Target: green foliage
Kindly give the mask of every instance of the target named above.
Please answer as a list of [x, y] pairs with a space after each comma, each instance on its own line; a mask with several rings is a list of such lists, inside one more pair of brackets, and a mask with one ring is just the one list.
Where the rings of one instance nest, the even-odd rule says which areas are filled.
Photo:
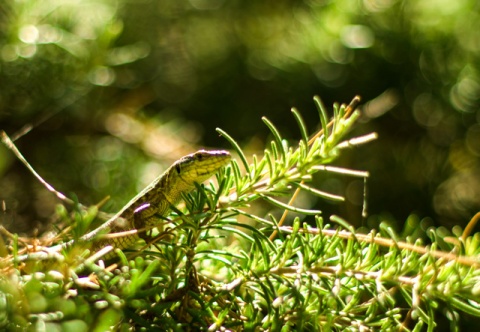
[[[7, 244], [0, 243], [2, 290], [8, 295], [0, 297], [0, 327], [33, 324], [39, 329], [102, 330], [114, 322], [134, 322], [139, 326], [148, 326], [150, 314], [167, 326], [183, 316], [164, 303], [152, 309], [149, 303], [157, 303], [192, 279], [200, 283], [190, 297], [208, 293], [202, 277], [224, 290], [205, 305], [206, 298], [194, 298], [209, 315], [188, 309], [199, 321], [234, 320], [223, 301], [232, 291], [249, 284], [242, 277], [249, 268], [263, 271], [274, 266], [282, 253], [290, 253], [296, 242], [276, 253], [291, 237], [287, 224], [299, 227], [294, 239], [322, 239], [324, 245], [343, 253], [347, 242], [354, 246], [356, 238], [364, 252], [350, 254], [401, 259], [391, 246], [413, 254], [406, 262], [418, 262], [422, 255], [427, 271], [416, 296], [406, 278], [392, 281], [398, 288], [389, 288], [405, 325], [433, 329], [432, 317], [446, 316], [454, 330], [461, 314], [477, 316], [476, 263], [470, 260], [478, 249], [478, 235], [466, 236], [457, 230], [429, 229], [433, 225], [462, 225], [480, 208], [480, 128], [479, 7], [476, 0], [253, 1], [192, 0], [164, 1], [91, 0], [87, 1], [2, 0], [0, 6], [0, 128], [10, 135], [37, 171], [63, 191], [76, 193], [84, 205], [112, 196], [103, 210], [115, 211], [150, 180], [144, 174], [155, 174], [178, 157], [201, 146], [221, 146], [229, 141], [238, 153], [236, 162], [219, 175], [219, 186], [206, 186], [185, 198], [187, 206], [171, 216], [170, 237], [163, 237], [144, 262], [133, 260], [131, 253], [117, 253], [124, 268], [107, 273], [83, 247], [64, 254], [40, 251], [63, 238], [74, 239], [84, 234], [97, 214], [98, 206], [87, 212], [79, 206], [76, 214], [57, 208], [54, 223], [64, 233], [49, 240], [22, 239], [21, 234], [44, 234], [57, 201], [19, 168], [11, 152], [0, 147], [0, 179], [1, 225], [16, 232]], [[348, 98], [354, 89], [365, 97], [361, 130], [378, 132], [382, 139], [368, 148], [342, 152], [349, 144], [327, 141], [334, 132], [345, 133], [329, 125], [324, 107], [317, 101], [323, 138], [309, 144], [309, 129], [318, 122], [314, 111], [302, 115], [292, 109], [300, 135], [291, 118], [277, 112], [293, 101], [303, 107], [306, 96], [319, 93], [329, 102]], [[326, 192], [323, 185], [337, 174], [366, 178], [366, 173], [325, 165], [339, 156], [338, 164], [368, 170], [375, 176], [368, 184], [369, 218], [354, 212], [363, 201], [352, 199], [347, 190]], [[271, 290], [255, 286], [259, 293], [242, 293], [233, 312], [252, 319], [250, 326], [270, 315], [262, 298], [274, 298], [277, 285]], [[263, 114], [273, 142], [261, 153], [255, 143], [263, 140], [257, 114]], [[164, 283], [146, 297], [127, 301], [112, 298], [125, 291], [132, 296], [160, 282]], [[341, 202], [342, 216], [354, 225], [365, 225], [371, 228], [357, 230], [341, 219], [328, 217], [337, 211], [322, 199]], [[365, 271], [378, 272], [383, 263], [363, 258], [375, 266], [351, 266], [357, 279]], [[50, 306], [47, 289], [59, 284], [62, 301]], [[450, 255], [411, 247], [419, 238]], [[84, 277], [91, 271], [104, 277], [100, 291]], [[236, 139], [219, 140], [214, 126], [224, 127]], [[389, 271], [412, 277], [422, 275], [418, 263], [411, 270]], [[186, 255], [193, 255], [190, 263], [199, 278], [188, 276]], [[373, 242], [374, 235], [398, 242]], [[354, 238], [342, 237], [342, 231], [356, 233]], [[137, 278], [133, 288], [125, 288], [131, 278]], [[359, 301], [376, 304], [363, 294]], [[351, 311], [330, 311], [339, 317]], [[298, 144], [284, 139], [299, 136]], [[169, 268], [155, 266], [158, 259]], [[326, 282], [332, 277], [316, 273]], [[25, 259], [27, 241], [30, 261]], [[301, 257], [311, 257], [300, 248]], [[153, 271], [143, 274], [151, 263]], [[265, 272], [262, 280], [272, 281]], [[380, 235], [369, 232], [376, 227]], [[323, 151], [321, 156], [308, 151]]]
[[[91, 205], [114, 192], [109, 209], [114, 212], [143, 185], [141, 172], [152, 165], [145, 162], [154, 159], [169, 163], [199, 146], [218, 146], [215, 126], [225, 128], [249, 150], [248, 141], [264, 141], [258, 114], [265, 114], [286, 137], [295, 137], [295, 127], [278, 111], [293, 103], [304, 108], [309, 95], [320, 94], [328, 103], [349, 98], [354, 90], [366, 100], [364, 130], [378, 132], [383, 139], [365, 151], [350, 153], [346, 159], [358, 168], [371, 170], [377, 176], [370, 184], [371, 214], [391, 213], [397, 220], [403, 220], [412, 211], [434, 218], [438, 225], [461, 224], [479, 209], [480, 129], [480, 87], [479, 48], [480, 11], [476, 0], [361, 0], [250, 1], [198, 0], [158, 1], [96, 0], [83, 1], [23, 0], [2, 0], [0, 6], [0, 124], [13, 140], [23, 139], [22, 151], [43, 175], [60, 183]], [[0, 199], [6, 200], [10, 229], [25, 233], [48, 223], [45, 204], [32, 204], [36, 197], [21, 169], [15, 166], [8, 154], [0, 149]], [[305, 114], [306, 125], [316, 124], [315, 113]], [[346, 204], [354, 210], [359, 204], [346, 195]], [[389, 184], [389, 196], [383, 194], [385, 182]], [[362, 218], [348, 218], [357, 226]]]
[[[0, 266], [4, 272], [0, 280], [0, 327], [6, 329], [30, 328], [34, 330], [66, 329], [104, 331], [113, 328], [120, 330], [220, 330], [275, 331], [324, 330], [345, 331], [370, 330], [395, 331], [402, 328], [409, 332], [435, 328], [439, 313], [448, 318], [454, 331], [461, 313], [479, 317], [480, 281], [476, 257], [480, 254], [480, 236], [454, 230], [453, 234], [443, 229], [429, 229], [425, 235], [430, 237], [431, 245], [426, 247], [418, 237], [418, 220], [413, 215], [408, 221], [408, 226], [400, 236], [387, 224], [382, 224], [379, 232], [360, 233], [338, 216], [323, 216], [320, 210], [295, 205], [297, 190], [329, 199], [342, 199], [310, 186], [313, 173], [337, 170], [329, 165], [347, 149], [374, 139], [375, 135], [345, 138], [360, 115], [353, 111], [357, 100], [350, 105], [334, 105], [333, 118], [329, 123], [326, 109], [316, 96], [322, 129], [310, 138], [299, 112], [293, 109], [293, 115], [299, 126], [301, 139], [295, 144], [286, 140], [271, 121], [263, 119], [273, 138], [261, 156], [248, 156], [234, 139], [221, 129], [217, 131], [232, 144], [239, 157], [217, 174], [216, 182], [198, 186], [196, 191], [184, 196], [185, 205], [174, 209], [159, 235], [160, 240], [141, 252], [133, 250], [117, 251], [117, 263], [107, 268], [87, 247], [55, 252], [51, 244], [83, 234], [88, 223], [97, 213], [97, 209], [79, 209], [71, 215], [59, 208], [59, 216], [73, 224], [54, 239], [38, 239], [27, 247], [25, 238], [11, 237], [11, 246], [0, 245], [3, 255]], [[265, 203], [284, 213], [280, 219], [273, 213], [262, 215], [256, 207]], [[287, 227], [286, 211], [296, 216]], [[343, 169], [344, 174], [357, 174], [352, 170]]]

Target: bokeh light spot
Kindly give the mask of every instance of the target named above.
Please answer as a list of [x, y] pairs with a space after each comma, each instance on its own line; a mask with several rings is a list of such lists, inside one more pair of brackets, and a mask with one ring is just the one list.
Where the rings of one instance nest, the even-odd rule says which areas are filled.
[[349, 48], [358, 49], [371, 47], [374, 43], [375, 38], [373, 32], [369, 27], [361, 25], [348, 25], [342, 29], [341, 38], [343, 44]]
[[431, 127], [435, 126], [439, 124], [443, 117], [440, 104], [428, 93], [425, 93], [418, 95], [413, 104], [413, 114], [416, 121], [419, 124], [427, 127]]
[[29, 44], [35, 44], [38, 40], [39, 36], [39, 32], [38, 28], [32, 25], [29, 25], [22, 27], [19, 32], [19, 39], [23, 42]]
[[113, 83], [115, 79], [115, 75], [114, 71], [110, 68], [102, 66], [96, 68], [90, 72], [89, 79], [91, 83], [96, 85], [103, 86], [107, 86]]
[[6, 62], [10, 62], [15, 61], [18, 57], [17, 47], [14, 46], [14, 45], [6, 44], [8, 45], [4, 45], [1, 50], [1, 55], [2, 59]]

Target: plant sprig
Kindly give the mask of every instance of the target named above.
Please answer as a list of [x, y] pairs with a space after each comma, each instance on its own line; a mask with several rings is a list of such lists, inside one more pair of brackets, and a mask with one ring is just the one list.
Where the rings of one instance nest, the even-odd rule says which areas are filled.
[[[419, 239], [418, 218], [409, 217], [409, 228], [399, 235], [386, 223], [367, 233], [360, 233], [340, 216], [325, 216], [317, 209], [296, 206], [295, 201], [300, 191], [329, 200], [343, 201], [342, 195], [322, 191], [312, 185], [312, 176], [318, 172], [330, 172], [367, 179], [368, 172], [340, 168], [330, 164], [346, 150], [376, 139], [376, 134], [347, 138], [360, 113], [355, 110], [358, 98], [348, 105], [334, 104], [332, 121], [320, 99], [314, 97], [320, 119], [321, 129], [310, 137], [299, 110], [291, 109], [301, 137], [297, 142], [286, 140], [271, 121], [263, 119], [273, 138], [261, 156], [249, 156], [231, 136], [219, 128], [218, 132], [230, 142], [239, 158], [217, 174], [216, 184], [199, 185], [196, 191], [184, 196], [184, 206], [173, 209], [153, 249], [136, 252], [118, 252], [122, 267], [114, 265], [107, 268], [98, 260], [104, 252], [89, 253], [87, 248], [59, 253], [48, 252], [49, 244], [62, 238], [38, 239], [34, 246], [0, 228], [13, 244], [0, 243], [3, 255], [0, 266], [6, 275], [16, 277], [0, 279], [0, 309], [8, 305], [7, 316], [0, 316], [0, 328], [70, 324], [101, 329], [112, 327], [181, 330], [185, 328], [207, 330], [323, 330], [354, 331], [393, 330], [418, 331], [425, 327], [433, 330], [440, 307], [455, 327], [461, 312], [480, 317], [480, 277], [479, 272], [480, 236], [471, 232], [480, 215], [474, 217], [463, 233], [448, 233], [445, 229], [431, 230], [422, 235], [432, 241], [428, 247]], [[65, 229], [62, 236], [79, 237], [86, 231], [82, 220], [90, 221], [98, 212], [97, 208], [87, 209], [78, 204], [72, 216], [59, 208], [59, 216], [66, 221], [80, 221]], [[251, 208], [260, 201], [284, 212], [280, 218]], [[290, 226], [283, 226], [287, 213], [296, 213]], [[64, 201], [71, 202], [49, 186], [47, 187]]]

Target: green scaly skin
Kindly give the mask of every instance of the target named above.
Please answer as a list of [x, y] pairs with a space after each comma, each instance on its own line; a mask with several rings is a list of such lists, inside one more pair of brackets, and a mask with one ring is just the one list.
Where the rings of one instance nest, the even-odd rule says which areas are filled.
[[[195, 189], [195, 183], [201, 183], [211, 177], [222, 167], [228, 164], [231, 158], [229, 152], [221, 150], [213, 151], [201, 150], [183, 157], [174, 163], [162, 174], [136, 196], [119, 212], [95, 230], [81, 237], [80, 241], [92, 241], [98, 234], [115, 233], [161, 225], [163, 221], [162, 217], [166, 217], [171, 208], [180, 200], [182, 193], [187, 193]], [[125, 249], [134, 244], [139, 238], [138, 232], [122, 236], [96, 241], [93, 247], [95, 251], [107, 245], [111, 245], [115, 248]]]

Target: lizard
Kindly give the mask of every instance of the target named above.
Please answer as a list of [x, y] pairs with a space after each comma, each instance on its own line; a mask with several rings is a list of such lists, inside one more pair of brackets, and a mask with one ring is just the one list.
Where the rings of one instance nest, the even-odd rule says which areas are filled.
[[[222, 150], [201, 150], [185, 156], [175, 162], [164, 172], [133, 198], [116, 214], [94, 230], [80, 237], [79, 242], [94, 241], [93, 249], [100, 249], [104, 246], [111, 245], [120, 249], [128, 248], [140, 238], [138, 231], [124, 236], [98, 240], [94, 240], [99, 234], [123, 232], [153, 227], [160, 225], [172, 207], [177, 204], [181, 197], [182, 193], [187, 193], [195, 189], [195, 183], [200, 184], [212, 176], [222, 167], [227, 165], [231, 158], [230, 152]], [[63, 244], [62, 249], [71, 246], [75, 241], [73, 240]], [[111, 258], [111, 255], [107, 254], [106, 258]]]

